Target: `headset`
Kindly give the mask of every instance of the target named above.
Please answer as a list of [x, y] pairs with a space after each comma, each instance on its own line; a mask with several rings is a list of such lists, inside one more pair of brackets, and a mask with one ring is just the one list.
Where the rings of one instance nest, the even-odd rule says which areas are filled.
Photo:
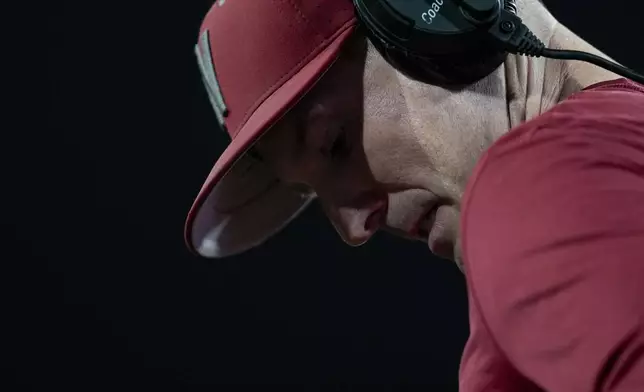
[[586, 52], [548, 49], [524, 24], [518, 15], [517, 0], [353, 0], [356, 13], [371, 42], [389, 63], [407, 76], [423, 82], [448, 87], [454, 87], [472, 84], [490, 74], [504, 62], [508, 53], [565, 60], [578, 60], [588, 62], [635, 81], [644, 84], [644, 77], [622, 66]]

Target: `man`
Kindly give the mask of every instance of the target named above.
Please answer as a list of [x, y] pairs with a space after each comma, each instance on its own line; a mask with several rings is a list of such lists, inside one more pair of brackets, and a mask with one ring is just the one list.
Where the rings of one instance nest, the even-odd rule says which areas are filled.
[[[471, 334], [462, 359], [460, 379], [461, 391], [644, 391], [644, 229], [644, 87], [588, 63], [508, 56], [504, 64], [490, 75], [464, 89], [450, 90], [413, 80], [389, 64], [364, 36], [350, 1], [221, 1], [213, 5], [202, 26], [196, 52], [219, 124], [232, 136], [231, 144], [215, 164], [188, 217], [185, 236], [189, 247], [203, 257], [225, 257], [258, 245], [280, 229], [316, 198], [343, 239], [352, 246], [363, 244], [379, 229], [426, 242], [433, 253], [456, 261], [466, 272], [469, 293]], [[603, 55], [557, 21], [538, 0], [517, 1], [523, 22], [548, 46]]]

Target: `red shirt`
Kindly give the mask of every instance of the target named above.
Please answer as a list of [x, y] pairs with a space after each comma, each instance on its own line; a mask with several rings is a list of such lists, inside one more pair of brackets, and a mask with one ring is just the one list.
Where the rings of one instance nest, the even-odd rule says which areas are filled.
[[621, 79], [592, 86], [562, 102], [546, 113], [514, 129], [495, 143], [484, 155], [475, 169], [465, 193], [461, 221], [463, 256], [468, 288], [471, 333], [462, 358], [460, 373], [460, 392], [533, 391], [564, 392], [644, 392], [644, 86]]

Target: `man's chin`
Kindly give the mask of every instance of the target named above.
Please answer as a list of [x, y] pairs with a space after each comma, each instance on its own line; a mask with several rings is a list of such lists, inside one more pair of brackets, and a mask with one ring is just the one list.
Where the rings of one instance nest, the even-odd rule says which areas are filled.
[[431, 252], [436, 256], [443, 259], [451, 261], [455, 261], [455, 255], [454, 251], [455, 249], [454, 244], [450, 241], [436, 241], [431, 243], [427, 239], [428, 246]]
[[458, 237], [456, 243], [454, 247], [454, 261], [457, 266], [462, 273], [465, 274], [465, 270], [463, 261], [461, 244], [460, 239], [460, 237]]
[[457, 237], [455, 243], [451, 242], [443, 244], [435, 244], [435, 251], [430, 248], [430, 250], [434, 255], [438, 257], [455, 263], [461, 272], [465, 273], [460, 240], [460, 237]]

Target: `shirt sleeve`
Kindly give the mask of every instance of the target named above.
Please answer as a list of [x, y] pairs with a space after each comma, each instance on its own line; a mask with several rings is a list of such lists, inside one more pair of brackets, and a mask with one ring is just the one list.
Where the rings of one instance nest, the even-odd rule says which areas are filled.
[[572, 116], [554, 113], [538, 123], [510, 135], [489, 151], [477, 167], [465, 196], [461, 221], [464, 264], [473, 306], [477, 306], [496, 346], [519, 373], [545, 391], [554, 392], [596, 391], [617, 392], [644, 392], [644, 117], [634, 118], [632, 111], [604, 117], [599, 109], [594, 115]]

